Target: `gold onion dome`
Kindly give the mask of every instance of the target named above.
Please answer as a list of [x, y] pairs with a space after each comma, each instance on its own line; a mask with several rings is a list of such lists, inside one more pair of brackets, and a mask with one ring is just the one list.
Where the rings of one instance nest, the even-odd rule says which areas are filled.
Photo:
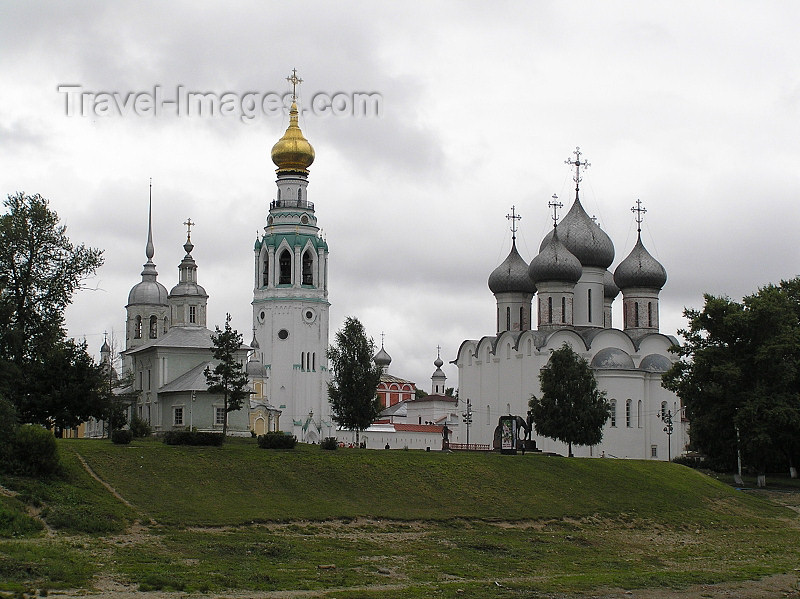
[[271, 159], [278, 168], [277, 172], [307, 172], [308, 167], [314, 162], [315, 154], [313, 147], [303, 135], [298, 123], [298, 108], [294, 101], [290, 109], [290, 123], [284, 135], [273, 147], [271, 151]]

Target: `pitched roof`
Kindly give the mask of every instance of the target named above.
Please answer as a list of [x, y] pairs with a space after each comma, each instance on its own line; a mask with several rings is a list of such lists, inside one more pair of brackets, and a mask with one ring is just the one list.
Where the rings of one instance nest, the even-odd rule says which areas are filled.
[[[123, 352], [129, 355], [143, 351], [154, 347], [177, 348], [190, 348], [209, 349], [213, 348], [213, 343], [211, 339], [213, 332], [204, 327], [194, 326], [173, 326], [162, 337], [149, 341], [142, 346]], [[243, 343], [239, 349], [250, 350], [250, 346]]]
[[176, 392], [185, 391], [208, 391], [208, 384], [203, 371], [212, 364], [210, 361], [205, 361], [177, 378], [158, 389], [158, 393]]
[[402, 401], [384, 409], [380, 414], [381, 417], [398, 416], [406, 416], [407, 412], [407, 401]]
[[394, 383], [415, 385], [414, 381], [410, 381], [387, 373], [383, 373], [380, 378], [380, 382]]
[[408, 403], [439, 401], [453, 403], [457, 403], [457, 398], [450, 396], [438, 394], [430, 394], [419, 398], [413, 399]]

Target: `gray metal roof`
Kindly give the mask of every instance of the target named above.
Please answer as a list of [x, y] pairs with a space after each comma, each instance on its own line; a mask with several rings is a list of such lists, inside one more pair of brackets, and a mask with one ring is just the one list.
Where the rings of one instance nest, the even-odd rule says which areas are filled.
[[614, 274], [614, 280], [617, 286], [621, 289], [636, 287], [655, 289], [661, 289], [667, 281], [667, 275], [665, 269], [656, 259], [652, 257], [643, 245], [640, 235], [632, 251], [617, 267]]
[[528, 275], [528, 265], [518, 252], [514, 243], [512, 243], [512, 247], [510, 252], [506, 259], [491, 273], [488, 279], [488, 285], [493, 294], [507, 292], [527, 293], [532, 294], [536, 292], [536, 287], [534, 283]]
[[[581, 205], [580, 200], [576, 197], [571, 209], [557, 226], [558, 234], [563, 244], [580, 262], [584, 266], [608, 268], [614, 260], [614, 246], [608, 235], [590, 218]], [[544, 239], [541, 244], [539, 251], [543, 250], [555, 232], [551, 231]]]
[[163, 393], [189, 391], [207, 391], [208, 387], [207, 380], [204, 373], [205, 369], [213, 364], [211, 361], [205, 361], [177, 378], [158, 389], [158, 393]]

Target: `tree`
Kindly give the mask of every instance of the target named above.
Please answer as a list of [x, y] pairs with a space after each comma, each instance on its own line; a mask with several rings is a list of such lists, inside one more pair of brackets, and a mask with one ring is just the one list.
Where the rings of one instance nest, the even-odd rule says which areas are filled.
[[227, 421], [228, 413], [242, 408], [244, 400], [248, 395], [246, 388], [248, 383], [247, 375], [244, 371], [242, 365], [237, 359], [237, 353], [241, 348], [243, 339], [241, 334], [230, 327], [231, 315], [226, 313], [225, 330], [221, 331], [219, 327], [215, 327], [216, 332], [211, 337], [214, 347], [212, 351], [213, 356], [218, 362], [214, 368], [206, 367], [204, 372], [207, 381], [209, 393], [222, 394], [225, 417], [223, 425], [223, 439], [227, 434]]
[[532, 397], [529, 403], [533, 423], [537, 431], [541, 434], [568, 444], [569, 457], [573, 457], [572, 445], [597, 445], [602, 439], [604, 425], [610, 414], [610, 405], [606, 399], [606, 392], [598, 390], [594, 374], [586, 360], [580, 357], [566, 343], [559, 349], [553, 350], [547, 365], [541, 369], [539, 376], [542, 398]]
[[333, 380], [327, 384], [333, 419], [341, 426], [356, 431], [356, 440], [358, 444], [360, 432], [366, 429], [379, 416], [381, 408], [377, 395], [377, 390], [382, 372], [381, 367], [373, 363], [372, 358], [375, 352], [375, 345], [372, 339], [367, 338], [363, 325], [357, 318], [347, 317], [343, 326], [336, 334], [334, 345], [328, 348], [327, 356], [333, 371]]
[[[52, 413], [43, 413], [40, 408], [27, 405], [38, 399], [32, 395], [32, 388], [39, 383], [34, 378], [63, 367], [65, 359], [74, 359], [73, 365], [78, 368], [87, 361], [74, 353], [79, 346], [65, 346], [66, 338], [63, 323], [65, 308], [71, 303], [74, 293], [82, 287], [83, 281], [103, 264], [102, 250], [72, 244], [66, 235], [66, 227], [59, 224], [58, 215], [50, 209], [48, 200], [38, 195], [28, 196], [20, 192], [4, 200], [5, 213], [0, 216], [0, 389], [15, 406], [22, 417], [27, 413], [35, 412], [42, 415], [36, 422], [75, 420], [58, 406], [51, 403]], [[57, 360], [52, 369], [46, 366], [46, 359]]]
[[681, 358], [664, 376], [662, 384], [680, 397], [690, 421], [692, 445], [707, 456], [714, 467], [729, 469], [735, 464], [738, 446], [743, 462], [759, 470], [759, 484], [763, 484], [766, 469], [779, 463], [788, 464], [794, 476], [800, 451], [800, 278], [769, 285], [739, 302], [706, 294], [704, 310], [686, 309], [683, 314], [689, 321], [689, 327], [678, 332], [686, 340], [682, 346], [672, 348]]

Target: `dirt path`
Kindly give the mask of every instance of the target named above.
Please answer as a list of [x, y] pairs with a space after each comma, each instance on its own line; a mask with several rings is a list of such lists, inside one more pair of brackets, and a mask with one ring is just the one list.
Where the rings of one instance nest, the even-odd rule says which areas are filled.
[[98, 476], [88, 464], [82, 455], [76, 451], [75, 454], [88, 474], [107, 489], [112, 495], [125, 505], [133, 510], [138, 512], [139, 510], [122, 496], [122, 495], [118, 493], [116, 489]]

